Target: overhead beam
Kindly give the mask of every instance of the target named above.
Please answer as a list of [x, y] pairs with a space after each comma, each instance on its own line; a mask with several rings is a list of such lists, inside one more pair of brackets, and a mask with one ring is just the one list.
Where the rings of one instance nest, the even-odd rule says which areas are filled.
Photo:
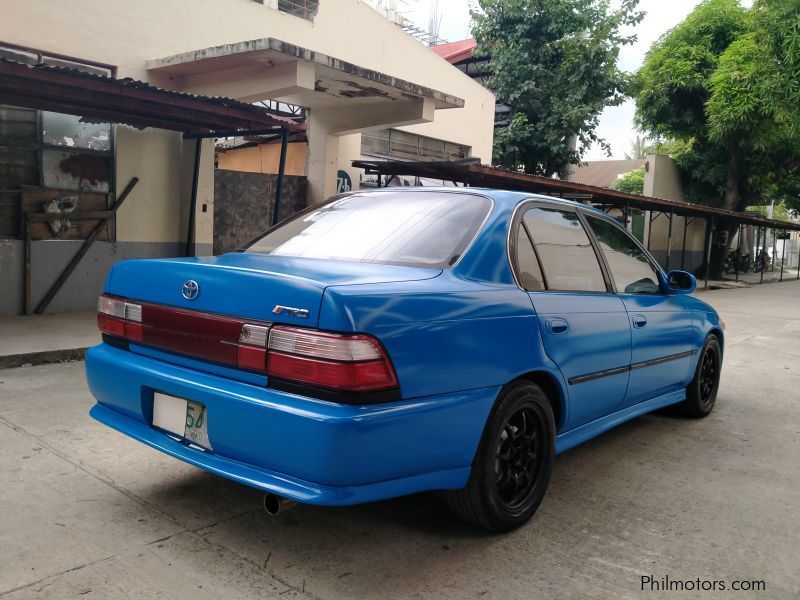
[[282, 98], [315, 90], [316, 73], [314, 64], [300, 61], [291, 61], [272, 66], [264, 65], [256, 65], [226, 70], [221, 72], [206, 72], [181, 78], [180, 90], [207, 96], [235, 97], [241, 102], [255, 102], [263, 100]]
[[427, 99], [418, 99], [401, 101], [364, 104], [357, 108], [343, 107], [311, 109], [316, 118], [327, 123], [330, 133], [338, 135], [346, 135], [360, 132], [365, 129], [378, 127], [383, 128], [391, 128], [422, 123], [432, 122], [434, 118], [434, 101]]

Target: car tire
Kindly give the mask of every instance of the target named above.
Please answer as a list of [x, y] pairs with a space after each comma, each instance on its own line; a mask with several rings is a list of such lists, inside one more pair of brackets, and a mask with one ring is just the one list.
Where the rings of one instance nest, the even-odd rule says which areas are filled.
[[712, 334], [707, 337], [700, 354], [694, 377], [686, 389], [686, 398], [680, 405], [682, 412], [687, 416], [693, 418], [702, 418], [708, 416], [713, 410], [716, 400], [719, 384], [722, 361], [721, 345], [716, 335]]
[[549, 482], [555, 456], [555, 426], [552, 408], [547, 396], [538, 385], [527, 381], [520, 381], [512, 384], [501, 392], [489, 417], [476, 453], [467, 485], [462, 489], [446, 491], [445, 495], [451, 510], [461, 519], [490, 531], [499, 533], [514, 530], [527, 522], [534, 514], [544, 498]]

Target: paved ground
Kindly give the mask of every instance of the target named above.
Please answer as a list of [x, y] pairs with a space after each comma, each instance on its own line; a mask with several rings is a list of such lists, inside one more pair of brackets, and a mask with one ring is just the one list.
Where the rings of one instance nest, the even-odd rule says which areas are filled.
[[260, 494], [175, 461], [96, 424], [86, 414], [92, 402], [84, 384], [82, 362], [0, 370], [0, 595], [4, 600], [38, 598], [190, 598], [198, 600], [283, 597], [332, 598], [503, 598], [538, 599], [706, 597], [702, 594], [640, 592], [640, 576], [649, 574], [658, 579], [765, 580], [767, 592], [708, 594], [713, 598], [800, 598], [800, 565], [800, 283], [710, 292], [702, 295], [718, 307], [728, 324], [728, 345], [718, 409], [705, 421], [686, 421], [667, 412], [640, 418], [558, 458], [549, 495], [531, 524], [508, 536], [488, 536], [453, 520], [434, 493], [347, 509], [328, 509], [300, 506], [273, 520], [259, 510]]
[[100, 342], [100, 335], [97, 327], [96, 312], [92, 311], [75, 312], [39, 315], [0, 317], [0, 369], [18, 366], [28, 363], [38, 364], [82, 357], [83, 350]]

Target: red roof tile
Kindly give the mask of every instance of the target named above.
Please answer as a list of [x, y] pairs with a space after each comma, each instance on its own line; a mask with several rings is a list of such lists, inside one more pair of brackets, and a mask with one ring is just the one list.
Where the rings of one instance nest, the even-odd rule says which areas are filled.
[[473, 38], [440, 45], [432, 46], [431, 50], [452, 64], [457, 63], [471, 57], [473, 49], [477, 46], [476, 40]]

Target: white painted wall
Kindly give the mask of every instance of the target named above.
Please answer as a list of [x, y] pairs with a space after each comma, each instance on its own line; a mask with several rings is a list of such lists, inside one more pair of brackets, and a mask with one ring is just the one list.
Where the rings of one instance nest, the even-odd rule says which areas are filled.
[[[272, 37], [464, 99], [464, 108], [435, 111], [433, 122], [403, 128], [415, 133], [470, 146], [473, 154], [490, 163], [493, 134], [494, 96], [489, 92], [359, 0], [321, 0], [318, 14], [313, 23], [250, 0], [139, 0], [135, 2], [120, 0], [75, 0], [55, 11], [51, 0], [30, 0], [4, 3], [0, 25], [0, 40], [118, 66], [118, 76], [150, 80], [145, 61], [220, 45]], [[122, 133], [117, 146], [121, 153], [117, 162], [118, 181], [147, 167], [147, 184], [143, 177], [139, 194], [147, 193], [146, 205], [154, 210], [153, 218], [164, 218], [176, 208], [163, 207], [164, 203], [174, 204], [175, 193], [183, 186], [172, 170], [181, 157], [165, 157], [166, 150], [181, 153], [177, 134], [147, 132], [141, 137]], [[355, 181], [358, 173], [350, 168], [350, 161], [360, 157], [359, 135], [340, 137], [336, 156], [324, 158], [328, 165], [309, 165], [309, 174], [323, 172], [325, 190], [330, 189], [337, 168], [347, 168]], [[141, 240], [175, 235], [175, 223], [151, 225], [151, 218], [138, 224], [130, 213], [119, 231], [122, 239]], [[146, 136], [152, 136], [154, 151], [143, 151]], [[326, 150], [335, 150], [336, 141], [323, 140]], [[128, 152], [124, 143], [134, 144]], [[170, 81], [157, 81], [167, 87]], [[168, 143], [164, 136], [176, 138]]]

